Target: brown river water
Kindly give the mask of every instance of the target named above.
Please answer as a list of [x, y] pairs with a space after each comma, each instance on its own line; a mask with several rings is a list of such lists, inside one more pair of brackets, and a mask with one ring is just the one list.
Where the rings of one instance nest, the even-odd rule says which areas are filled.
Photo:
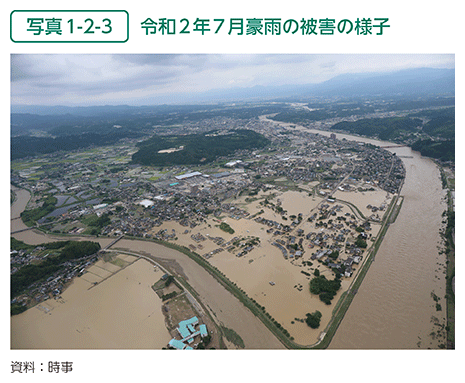
[[[407, 172], [406, 179], [401, 193], [404, 197], [404, 203], [395, 223], [390, 226], [373, 263], [333, 339], [329, 348], [334, 349], [403, 349], [436, 348], [445, 339], [431, 334], [441, 328], [437, 324], [445, 324], [445, 257], [439, 254], [441, 216], [446, 207], [438, 168], [431, 159], [424, 158], [409, 148], [391, 148], [398, 155], [412, 158], [402, 158]], [[282, 347], [269, 330], [196, 263], [180, 253], [149, 242], [122, 240], [115, 247], [147, 252], [158, 257], [176, 260], [182, 268], [192, 286], [200, 295], [203, 302], [208, 305], [226, 327], [233, 328], [244, 340], [247, 349], [278, 349]], [[25, 227], [20, 219], [15, 219], [25, 207], [30, 195], [26, 190], [16, 190], [17, 198], [11, 210], [11, 232]], [[38, 244], [55, 239], [29, 230], [13, 235], [18, 239], [31, 244]], [[390, 144], [385, 142], [338, 134], [338, 138], [367, 142], [382, 146]], [[437, 312], [431, 292], [438, 296], [443, 309]], [[111, 239], [97, 239], [103, 245], [109, 244]], [[326, 132], [309, 130], [310, 132], [326, 134]]]
[[[439, 171], [434, 163], [407, 148], [397, 149], [397, 154], [414, 157], [404, 159], [407, 175], [401, 194], [405, 197], [402, 207], [395, 223], [389, 228], [375, 259], [332, 342], [329, 347], [343, 349], [362, 348], [366, 349], [379, 348], [386, 349], [437, 348], [439, 339], [434, 340], [429, 334], [439, 328], [432, 323], [438, 319], [441, 324], [445, 324], [445, 255], [439, 255], [438, 249], [441, 239], [439, 233], [442, 219], [441, 215], [446, 208]], [[436, 311], [435, 301], [431, 297], [432, 291], [441, 298], [443, 311]]]

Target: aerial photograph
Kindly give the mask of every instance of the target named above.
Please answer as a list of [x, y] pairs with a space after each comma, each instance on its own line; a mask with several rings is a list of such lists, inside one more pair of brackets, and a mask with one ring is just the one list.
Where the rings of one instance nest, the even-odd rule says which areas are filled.
[[332, 350], [455, 350], [455, 56], [451, 54], [11, 54], [10, 184], [10, 350], [190, 350], [194, 349], [243, 350], [327, 349]]

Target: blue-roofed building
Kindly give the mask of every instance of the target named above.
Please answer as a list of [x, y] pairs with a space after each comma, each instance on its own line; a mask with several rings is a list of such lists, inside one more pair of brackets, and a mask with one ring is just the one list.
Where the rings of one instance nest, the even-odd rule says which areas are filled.
[[169, 345], [177, 349], [183, 350], [184, 349], [194, 349], [186, 344], [186, 343], [190, 344], [194, 342], [194, 338], [199, 335], [203, 338], [208, 335], [207, 328], [205, 324], [200, 325], [198, 330], [195, 329], [195, 327], [199, 322], [198, 318], [195, 316], [187, 320], [183, 321], [179, 323], [177, 330], [180, 335], [182, 339], [178, 340], [174, 338], [169, 342]]
[[180, 335], [183, 339], [188, 337], [190, 334], [190, 332], [188, 328], [184, 326], [181, 326], [177, 328], [177, 329]]
[[170, 339], [169, 345], [174, 348], [179, 350], [183, 350], [186, 346], [183, 342], [174, 338], [171, 341]]
[[195, 330], [194, 326], [198, 324], [199, 323], [198, 318], [195, 316], [187, 320], [183, 321], [180, 322], [177, 329], [179, 333], [183, 339], [189, 337], [193, 332], [194, 334]]
[[208, 333], [207, 328], [205, 324], [203, 324], [199, 326], [200, 334], [202, 338], [208, 335]]
[[198, 318], [195, 316], [191, 318], [190, 319], [179, 322], [179, 327], [185, 327], [189, 325], [190, 324], [194, 325], [198, 324]]

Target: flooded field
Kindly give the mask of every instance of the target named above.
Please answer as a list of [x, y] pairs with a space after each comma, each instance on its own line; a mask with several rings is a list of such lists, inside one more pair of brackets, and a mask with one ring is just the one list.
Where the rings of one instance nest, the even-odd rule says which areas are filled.
[[162, 302], [150, 287], [161, 277], [161, 271], [156, 272], [151, 264], [144, 260], [125, 256], [124, 260], [118, 258], [126, 267], [122, 269], [114, 263], [99, 261], [88, 269], [86, 273], [75, 279], [70, 287], [63, 292], [61, 299], [56, 300], [52, 299], [45, 301], [21, 314], [11, 317], [11, 349], [160, 349], [165, 346], [171, 338], [165, 326], [164, 317], [161, 310]]
[[246, 349], [283, 349], [284, 347], [263, 324], [214, 278], [204, 269], [185, 255], [177, 251], [152, 242], [123, 239], [116, 244], [115, 249], [127, 250], [147, 254], [162, 264], [168, 263], [187, 279], [187, 281], [199, 295], [199, 300], [203, 302], [213, 312], [216, 319], [226, 327], [231, 328], [240, 335], [244, 341]]

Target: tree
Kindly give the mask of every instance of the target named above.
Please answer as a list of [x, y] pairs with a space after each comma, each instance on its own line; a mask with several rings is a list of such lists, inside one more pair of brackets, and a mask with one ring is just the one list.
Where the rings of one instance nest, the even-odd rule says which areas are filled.
[[315, 276], [310, 282], [310, 291], [312, 294], [319, 295], [320, 299], [325, 303], [329, 305], [339, 289], [340, 289], [341, 283], [340, 279], [336, 276], [333, 280], [329, 280], [323, 275]]
[[355, 240], [355, 245], [361, 248], [366, 248], [367, 246], [367, 244], [365, 240], [359, 237], [358, 237], [356, 241]]
[[169, 287], [170, 286], [173, 281], [174, 283], [174, 277], [171, 275], [170, 275], [166, 278], [165, 283], [165, 287]]
[[224, 222], [222, 222], [219, 226], [220, 229], [230, 234], [234, 234], [235, 230], [230, 227], [230, 225]]
[[306, 318], [305, 321], [309, 327], [315, 329], [319, 327], [322, 314], [318, 310], [311, 314], [309, 313], [306, 314]]

